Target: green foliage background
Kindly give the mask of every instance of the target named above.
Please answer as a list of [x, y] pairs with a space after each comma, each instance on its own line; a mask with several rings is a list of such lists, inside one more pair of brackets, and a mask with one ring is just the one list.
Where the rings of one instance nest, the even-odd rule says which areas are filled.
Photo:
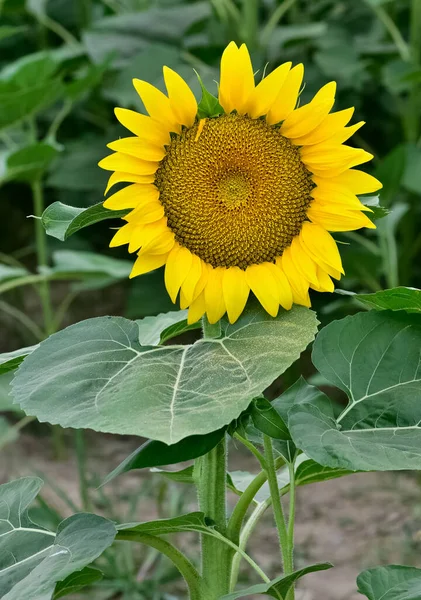
[[[108, 175], [97, 168], [97, 161], [107, 153], [105, 145], [123, 133], [114, 116], [113, 106], [143, 109], [130, 81], [135, 76], [162, 87], [162, 64], [178, 69], [200, 97], [200, 89], [193, 68], [199, 71], [205, 84], [216, 92], [219, 58], [224, 47], [231, 39], [248, 42], [255, 66], [260, 73], [288, 60], [304, 62], [306, 86], [302, 96], [305, 101], [322, 85], [333, 78], [339, 82], [336, 109], [354, 105], [356, 120], [364, 119], [368, 124], [354, 136], [353, 142], [376, 155], [369, 167], [384, 183], [380, 202], [393, 212], [378, 223], [378, 231], [335, 235], [341, 241], [347, 277], [338, 287], [364, 293], [399, 285], [420, 287], [421, 159], [420, 130], [421, 102], [421, 9], [419, 0], [283, 0], [82, 0], [3, 0], [0, 4], [0, 247], [5, 274], [0, 280], [10, 280], [15, 258], [34, 273], [37, 267], [34, 257], [34, 221], [26, 217], [34, 212], [31, 184], [41, 179], [45, 205], [58, 201], [81, 208], [100, 202]], [[100, 257], [128, 258], [125, 249], [110, 251], [107, 247], [115, 221], [106, 221], [79, 233], [67, 241], [65, 255], [60, 241], [49, 239], [49, 265], [52, 258], [57, 278], [83, 278], [83, 289], [113, 287], [97, 293], [78, 317], [94, 316], [102, 311], [94, 303], [106, 300], [111, 312], [137, 317], [169, 310], [171, 305], [164, 291], [160, 271], [128, 283], [126, 278], [129, 262], [113, 265]], [[344, 302], [336, 296], [314, 297], [315, 308], [329, 301], [325, 314], [342, 310]], [[18, 337], [12, 347], [35, 341], [24, 328], [18, 328]], [[7, 300], [14, 305], [24, 301], [21, 291], [8, 292]], [[13, 341], [17, 329], [4, 314], [2, 320]], [[67, 322], [76, 320], [65, 305], [62, 316]], [[53, 291], [53, 303], [57, 304], [63, 293]], [[9, 343], [2, 350], [13, 349]]]

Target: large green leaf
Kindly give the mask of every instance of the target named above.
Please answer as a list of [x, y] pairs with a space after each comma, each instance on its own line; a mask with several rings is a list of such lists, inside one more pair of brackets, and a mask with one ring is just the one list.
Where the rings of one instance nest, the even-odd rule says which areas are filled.
[[362, 572], [357, 578], [358, 591], [370, 600], [419, 600], [421, 597], [421, 569], [417, 568], [397, 565], [390, 565], [369, 569]]
[[322, 375], [347, 393], [350, 399], [349, 404], [337, 420], [323, 408], [324, 394], [313, 389], [311, 393], [316, 394], [317, 401], [294, 406], [289, 413], [289, 428], [295, 444], [317, 462], [325, 466], [355, 470], [421, 469], [421, 316], [402, 312], [370, 311], [333, 322], [323, 329], [316, 341], [313, 352], [313, 362]]
[[67, 205], [57, 201], [46, 208], [42, 215], [42, 222], [47, 234], [60, 240], [65, 241], [69, 237], [81, 229], [107, 219], [113, 219], [121, 217], [127, 214], [127, 210], [113, 211], [104, 208], [103, 203], [96, 204], [87, 208], [80, 208]]
[[194, 459], [205, 454], [214, 448], [225, 435], [225, 428], [223, 428], [204, 435], [193, 435], [185, 438], [173, 445], [168, 445], [162, 442], [151, 440], [148, 441], [130, 455], [115, 469], [105, 478], [104, 483], [107, 483], [117, 476], [130, 470], [167, 465]]
[[39, 142], [19, 149], [6, 155], [0, 166], [0, 185], [8, 181], [25, 181], [30, 182], [40, 178], [43, 173], [57, 155], [57, 149], [48, 144], [43, 142]]
[[26, 477], [0, 486], [0, 595], [3, 600], [21, 600], [30, 596], [31, 600], [51, 600], [57, 582], [62, 581], [72, 573], [81, 569], [97, 558], [114, 540], [116, 533], [115, 525], [107, 519], [96, 515], [82, 513], [71, 516], [60, 523], [56, 534], [38, 526], [29, 519], [27, 509], [38, 493], [43, 481], [35, 477]]
[[233, 600], [257, 594], [267, 595], [280, 600], [285, 600], [289, 591], [298, 579], [309, 573], [330, 569], [333, 565], [330, 563], [318, 563], [296, 571], [289, 575], [285, 576], [281, 576], [268, 583], [258, 584], [243, 590], [225, 595], [220, 600]]
[[403, 287], [394, 288], [380, 291], [370, 294], [359, 294], [354, 297], [367, 306], [368, 306], [377, 310], [403, 310], [409, 312], [421, 313], [421, 290], [413, 288]]
[[91, 428], [99, 431], [138, 435], [173, 444], [188, 436], [213, 432], [231, 422], [248, 406], [251, 400], [292, 364], [313, 339], [317, 326], [316, 314], [303, 307], [295, 306], [292, 310], [280, 312], [277, 318], [272, 318], [260, 308], [250, 307], [233, 326], [224, 321], [221, 339], [200, 340], [191, 345], [146, 347], [139, 344], [139, 324], [117, 317], [104, 317], [88, 320], [69, 327], [41, 343], [40, 348], [30, 355], [19, 369], [13, 387], [16, 402], [26, 411], [44, 421], [79, 428]]

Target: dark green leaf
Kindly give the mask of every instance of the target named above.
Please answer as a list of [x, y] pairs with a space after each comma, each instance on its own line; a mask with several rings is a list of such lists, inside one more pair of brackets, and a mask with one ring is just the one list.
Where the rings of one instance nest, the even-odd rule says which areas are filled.
[[387, 207], [395, 200], [398, 193], [405, 170], [407, 159], [407, 150], [405, 145], [398, 145], [381, 161], [374, 174], [382, 183], [383, 187], [380, 193], [381, 195], [382, 204]]
[[271, 403], [274, 408], [286, 423], [288, 422], [288, 414], [292, 407], [296, 405], [301, 405], [306, 403], [310, 403], [318, 407], [324, 413], [334, 417], [333, 405], [331, 400], [316, 388], [308, 384], [302, 376], [281, 395]]
[[201, 99], [198, 105], [198, 116], [200, 119], [205, 118], [210, 118], [215, 117], [223, 113], [224, 111], [217, 98], [208, 91], [205, 86], [200, 75], [196, 73], [201, 87], [202, 95]]
[[0, 354], [0, 375], [6, 373], [15, 369], [19, 366], [26, 356], [33, 352], [37, 348], [40, 346], [37, 344], [32, 346], [23, 348], [13, 351], [5, 353]]
[[323, 329], [316, 340], [313, 351], [313, 362], [321, 374], [348, 394], [351, 401], [336, 421], [313, 402], [293, 407], [289, 413], [289, 428], [295, 444], [317, 462], [325, 466], [355, 470], [392, 470], [421, 468], [421, 367], [420, 360], [421, 338], [421, 315], [403, 312], [371, 311], [333, 322]]
[[81, 571], [73, 573], [57, 584], [53, 595], [52, 600], [57, 600], [70, 594], [75, 594], [85, 587], [93, 584], [99, 581], [103, 578], [103, 573], [98, 569], [90, 567], [84, 567]]
[[30, 597], [44, 600], [52, 597], [57, 582], [63, 580], [71, 574], [82, 569], [98, 557], [114, 540], [116, 533], [115, 525], [107, 519], [96, 515], [82, 513], [71, 516], [60, 523], [56, 534], [42, 528], [31, 521], [27, 511], [29, 504], [34, 500], [42, 485], [42, 480], [35, 477], [26, 477], [0, 486], [0, 532], [2, 539], [3, 560], [0, 569], [0, 595], [3, 600], [20, 600], [27, 597], [30, 590]]
[[46, 143], [40, 142], [20, 149], [7, 155], [2, 165], [0, 165], [0, 185], [8, 181], [23, 181], [30, 182], [39, 179], [57, 155], [57, 149]]
[[112, 211], [104, 208], [103, 203], [96, 204], [87, 208], [80, 208], [67, 205], [60, 202], [55, 202], [47, 207], [43, 213], [42, 218], [42, 222], [47, 234], [60, 240], [65, 241], [69, 237], [83, 228], [90, 226], [104, 220], [110, 219], [121, 218], [127, 214], [128, 210]]
[[225, 428], [204, 435], [196, 435], [190, 436], [173, 445], [168, 445], [161, 442], [150, 440], [136, 450], [105, 478], [104, 484], [109, 482], [115, 477], [131, 470], [173, 464], [197, 458], [205, 454], [214, 448], [224, 436], [225, 432]]
[[157, 535], [164, 535], [183, 532], [200, 531], [210, 531], [209, 521], [202, 512], [195, 512], [168, 519], [164, 519], [142, 523], [128, 523], [117, 526], [117, 530], [123, 534], [118, 536], [118, 540], [120, 538], [138, 534]]
[[289, 591], [298, 579], [309, 573], [330, 569], [333, 565], [330, 563], [318, 563], [296, 571], [290, 575], [278, 577], [268, 584], [264, 583], [255, 585], [246, 589], [223, 596], [220, 600], [233, 600], [257, 594], [267, 595], [280, 600], [285, 600]]
[[254, 400], [251, 406], [251, 417], [256, 428], [265, 434], [276, 439], [287, 440], [291, 439], [288, 429], [284, 421], [269, 401], [265, 397], [261, 397]]
[[171, 444], [195, 434], [207, 434], [228, 424], [247, 408], [253, 398], [296, 360], [313, 338], [317, 327], [315, 313], [303, 307], [295, 306], [290, 311], [281, 311], [276, 319], [271, 317], [261, 308], [250, 306], [233, 326], [223, 320], [222, 338], [200, 340], [191, 345], [146, 347], [139, 344], [139, 325], [119, 317], [102, 317], [81, 322], [51, 336], [21, 366], [14, 381], [15, 400], [28, 412], [41, 420], [77, 428], [91, 428], [99, 431], [138, 435]]
[[187, 310], [181, 311], [172, 311], [154, 316], [148, 316], [136, 321], [139, 327], [139, 341], [142, 346], [156, 346], [161, 343], [162, 333], [166, 331], [169, 328], [180, 325], [187, 316]]
[[27, 31], [27, 27], [25, 26], [19, 26], [3, 25], [5, 26], [0, 26], [0, 41], [1, 41], [22, 32]]
[[382, 218], [388, 215], [390, 212], [388, 209], [380, 205], [380, 198], [378, 194], [374, 196], [360, 196], [359, 198], [362, 203], [363, 204], [371, 209], [372, 213], [367, 213], [367, 215], [370, 219], [374, 221]]
[[160, 340], [160, 344], [162, 344], [169, 340], [179, 336], [189, 331], [193, 331], [201, 329], [201, 321], [192, 324], [188, 324], [186, 319], [172, 325], [161, 331]]
[[390, 565], [369, 569], [362, 572], [357, 579], [358, 591], [370, 600], [419, 600], [421, 597], [421, 569], [417, 568], [397, 565]]
[[421, 290], [413, 288], [402, 287], [392, 288], [393, 289], [384, 290], [370, 294], [358, 294], [354, 297], [366, 305], [377, 310], [403, 310], [409, 313], [421, 313]]
[[421, 151], [419, 147], [414, 145], [408, 145], [407, 148], [406, 164], [402, 182], [403, 187], [410, 192], [421, 195]]

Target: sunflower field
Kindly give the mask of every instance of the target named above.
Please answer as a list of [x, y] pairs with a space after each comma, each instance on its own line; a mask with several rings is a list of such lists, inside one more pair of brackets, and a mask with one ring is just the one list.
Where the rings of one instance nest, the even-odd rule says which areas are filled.
[[421, 0], [0, 0], [0, 477], [0, 598], [7, 600], [228, 600], [269, 597], [285, 600], [421, 600]]

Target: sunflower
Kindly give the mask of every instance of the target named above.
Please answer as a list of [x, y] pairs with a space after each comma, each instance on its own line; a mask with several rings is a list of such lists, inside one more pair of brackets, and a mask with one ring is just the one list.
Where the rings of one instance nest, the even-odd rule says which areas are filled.
[[210, 323], [218, 321], [226, 312], [231, 323], [239, 319], [251, 291], [270, 315], [276, 316], [280, 306], [289, 310], [293, 303], [310, 306], [309, 288], [323, 292], [333, 292], [333, 279], [340, 279], [343, 269], [337, 245], [330, 233], [375, 227], [365, 213], [370, 210], [355, 195], [373, 192], [382, 186], [375, 178], [353, 168], [373, 158], [367, 151], [343, 144], [365, 123], [348, 126], [354, 108], [332, 112], [337, 84], [331, 82], [320, 89], [309, 103], [297, 107], [304, 74], [303, 65], [282, 64], [257, 84], [247, 48], [231, 42], [222, 54], [219, 93], [207, 118], [199, 118], [196, 99], [186, 82], [168, 66], [162, 69], [168, 96], [145, 81], [135, 79], [133, 83], [149, 116], [121, 108], [114, 110], [117, 118], [134, 136], [117, 140], [107, 145], [114, 152], [99, 163], [102, 168], [113, 171], [106, 191], [119, 182], [131, 183], [105, 200], [104, 207], [113, 210], [131, 210], [124, 218], [125, 223], [114, 235], [110, 246], [128, 245], [128, 251], [138, 253], [130, 277], [135, 277], [165, 265], [165, 284], [173, 303], [179, 295], [181, 309], [189, 307], [188, 321], [193, 323], [206, 313]]

